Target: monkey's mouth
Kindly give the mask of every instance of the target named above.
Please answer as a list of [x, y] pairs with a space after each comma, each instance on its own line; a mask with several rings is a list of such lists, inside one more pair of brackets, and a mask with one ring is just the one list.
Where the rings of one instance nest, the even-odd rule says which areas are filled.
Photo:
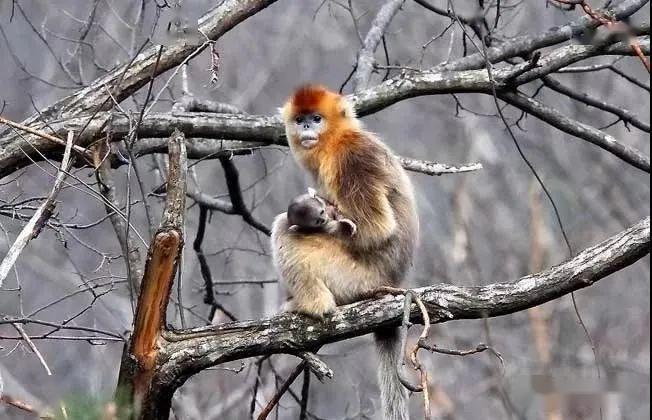
[[318, 136], [314, 135], [303, 135], [301, 138], [301, 145], [305, 148], [311, 148], [315, 146], [318, 142]]
[[318, 142], [318, 140], [316, 139], [307, 139], [301, 141], [301, 145], [306, 148], [311, 148], [315, 146]]

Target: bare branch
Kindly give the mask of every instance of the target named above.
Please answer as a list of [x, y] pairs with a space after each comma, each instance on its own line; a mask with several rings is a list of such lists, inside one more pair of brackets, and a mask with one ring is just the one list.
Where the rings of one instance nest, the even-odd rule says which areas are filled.
[[125, 347], [118, 381], [121, 391], [126, 393], [122, 408], [124, 417], [133, 410], [129, 417], [150, 418], [152, 404], [156, 405], [159, 401], [153, 401], [147, 398], [152, 388], [151, 381], [155, 372], [159, 350], [158, 341], [166, 323], [166, 311], [183, 244], [183, 221], [185, 210], [185, 195], [187, 166], [186, 161], [184, 135], [176, 130], [169, 140], [170, 167], [168, 174], [167, 199], [160, 226], [150, 244], [134, 321], [134, 327], [129, 346]]
[[51, 414], [47, 413], [41, 413], [35, 408], [31, 405], [22, 401], [12, 397], [5, 393], [0, 393], [0, 402], [26, 412], [43, 420], [53, 420], [54, 418]]
[[549, 76], [544, 76], [542, 80], [546, 86], [555, 91], [587, 105], [599, 109], [617, 116], [624, 122], [632, 125], [640, 129], [649, 133], [650, 131], [650, 125], [641, 120], [629, 110], [623, 108], [606, 102], [587, 93], [578, 93], [571, 88], [561, 83]]
[[[58, 103], [40, 112], [47, 117], [56, 115], [63, 116], [71, 116], [97, 108], [108, 109], [112, 107], [108, 91], [103, 87], [115, 85], [117, 81], [122, 80], [120, 86], [112, 92], [114, 97], [119, 103], [148, 82], [154, 68], [156, 68], [155, 75], [159, 75], [180, 64], [188, 57], [199, 52], [207, 46], [206, 39], [215, 41], [238, 24], [274, 3], [277, 0], [225, 0], [199, 19], [195, 36], [185, 38], [174, 44], [165, 47], [161, 55], [158, 66], [156, 62], [161, 45], [154, 45], [140, 54], [125, 73], [125, 66], [119, 67], [78, 92], [57, 102]], [[35, 121], [34, 116], [28, 122]]]
[[[514, 37], [498, 45], [487, 49], [486, 56], [491, 63], [495, 63], [516, 57], [527, 56], [536, 50], [566, 42], [570, 39], [581, 35], [590, 29], [595, 28], [601, 24], [587, 15], [575, 21], [564, 25], [553, 27], [537, 35], [525, 35]], [[485, 67], [485, 56], [483, 52], [477, 52], [452, 62], [439, 65], [431, 70], [436, 71], [447, 71], [481, 69]], [[646, 6], [650, 0], [624, 0], [612, 8], [601, 12], [609, 15], [618, 20], [623, 20], [631, 16]]]
[[61, 165], [52, 188], [46, 199], [38, 208], [28, 222], [23, 228], [5, 256], [0, 266], [0, 288], [20, 254], [30, 241], [37, 236], [45, 225], [52, 214], [56, 206], [56, 198], [63, 187], [66, 176], [72, 166], [71, 153], [73, 147], [74, 131], [69, 131], [65, 150]]
[[24, 340], [35, 355], [45, 370], [48, 376], [52, 376], [52, 372], [43, 356], [31, 339], [25, 331], [23, 325], [16, 323], [11, 324], [17, 331], [23, 340]]
[[649, 173], [650, 171], [650, 159], [639, 151], [625, 144], [621, 143], [612, 136], [586, 124], [582, 123], [564, 115], [561, 112], [547, 106], [538, 101], [523, 94], [515, 92], [505, 92], [499, 94], [500, 99], [538, 118], [567, 133], [587, 141], [598, 146], [620, 158], [635, 167]]
[[358, 54], [356, 70], [353, 76], [353, 81], [354, 91], [358, 92], [368, 87], [368, 86], [374, 66], [374, 54], [393, 18], [405, 2], [405, 0], [388, 0], [380, 9], [371, 24], [371, 26], [366, 36], [362, 47]]
[[105, 142], [99, 142], [94, 148], [93, 159], [96, 170], [95, 173], [98, 184], [98, 188], [100, 193], [104, 198], [105, 209], [117, 238], [125, 261], [129, 283], [129, 289], [132, 296], [133, 303], [133, 296], [138, 294], [140, 282], [143, 274], [141, 252], [139, 247], [133, 237], [131, 228], [128, 224], [128, 219], [114, 209], [123, 209], [118, 199], [108, 156], [109, 150]]
[[258, 416], [256, 420], [265, 420], [279, 402], [281, 398], [289, 389], [292, 384], [303, 371], [305, 368], [307, 363], [304, 361], [297, 366], [287, 379], [281, 386], [276, 393], [264, 408]]
[[301, 352], [298, 356], [302, 358], [306, 362], [307, 366], [315, 375], [319, 381], [324, 382], [325, 378], [332, 379], [333, 377], [333, 371], [318, 357], [314, 353], [308, 352]]
[[411, 159], [402, 157], [398, 157], [401, 164], [406, 170], [430, 175], [436, 175], [461, 173], [477, 171], [483, 169], [483, 165], [480, 163], [469, 163], [458, 165], [452, 165], [434, 162]]
[[[23, 124], [12, 121], [7, 119], [0, 116], [0, 124], [5, 124], [11, 127], [50, 141], [66, 147], [66, 142], [58, 137], [53, 136], [44, 132], [37, 130]], [[73, 150], [90, 159], [92, 157], [90, 152], [86, 149], [77, 145], [73, 145]]]
[[[242, 322], [168, 333], [162, 365], [157, 375], [161, 378], [158, 383], [163, 387], [157, 391], [165, 394], [170, 393], [191, 375], [208, 367], [230, 361], [264, 354], [293, 353], [301, 349], [308, 350], [329, 343], [367, 334], [381, 327], [398, 326], [403, 312], [403, 296], [374, 301], [366, 301], [342, 307], [333, 315], [320, 322], [299, 315], [283, 314], [267, 320]], [[479, 287], [462, 287], [450, 285], [437, 285], [414, 290], [428, 309], [433, 324], [458, 319], [479, 319], [512, 313], [536, 306], [589, 286], [649, 254], [650, 246], [650, 218], [647, 217], [635, 225], [580, 253], [574, 258], [537, 274], [528, 275], [512, 283], [497, 283]], [[412, 313], [413, 320], [419, 321], [419, 312], [415, 309]], [[173, 383], [161, 379], [179, 375]]]
[[227, 187], [233, 208], [235, 214], [239, 214], [247, 224], [268, 236], [271, 236], [271, 229], [256, 219], [246, 205], [242, 193], [239, 180], [239, 173], [231, 157], [220, 157], [219, 159], [224, 171], [226, 180]]
[[[628, 42], [619, 42], [606, 47], [589, 45], [570, 45], [554, 50], [540, 59], [534, 68], [530, 62], [494, 69], [494, 80], [490, 80], [486, 69], [450, 71], [435, 67], [428, 71], [402, 74], [361, 92], [351, 98], [359, 114], [364, 115], [376, 112], [400, 101], [417, 96], [466, 92], [490, 93], [494, 87], [502, 92], [532, 81], [579, 61], [596, 55], [611, 54], [633, 54]], [[138, 128], [138, 138], [168, 137], [174, 127], [179, 127], [188, 137], [211, 138], [263, 142], [267, 144], [286, 145], [281, 120], [276, 117], [264, 117], [238, 114], [170, 113], [164, 114], [151, 114], [145, 117]], [[23, 140], [12, 136], [0, 138], [0, 176], [4, 176], [31, 162], [29, 158], [39, 159], [39, 155], [25, 156], [22, 146]], [[110, 115], [99, 112], [91, 122], [87, 117], [72, 118], [49, 124], [58, 132], [68, 129], [83, 129], [84, 133], [79, 140], [79, 144], [84, 145], [92, 143], [99, 133], [105, 131], [104, 123]], [[111, 131], [117, 135], [130, 134], [131, 125], [128, 117], [117, 115], [112, 118]], [[31, 139], [30, 143], [42, 153], [51, 155], [58, 146], [38, 139]], [[649, 37], [638, 37], [638, 45], [649, 53]]]

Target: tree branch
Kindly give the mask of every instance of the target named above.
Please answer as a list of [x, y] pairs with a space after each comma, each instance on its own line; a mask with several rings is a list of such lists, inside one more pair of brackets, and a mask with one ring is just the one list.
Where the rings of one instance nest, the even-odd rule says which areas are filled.
[[[490, 80], [486, 69], [455, 71], [442, 70], [436, 67], [428, 71], [402, 74], [350, 97], [360, 115], [371, 114], [406, 99], [419, 96], [465, 92], [490, 93], [495, 82], [497, 91], [511, 90], [522, 84], [528, 83], [583, 59], [602, 54], [633, 54], [628, 42], [619, 42], [606, 47], [587, 45], [571, 45], [559, 48], [540, 59], [533, 69], [529, 62], [493, 70], [495, 80]], [[189, 137], [198, 138], [229, 139], [222, 142], [252, 141], [269, 145], [287, 145], [280, 118], [235, 114], [197, 113], [177, 112], [171, 113], [148, 114], [138, 127], [138, 138], [168, 137], [176, 126]], [[25, 151], [35, 147], [43, 154], [54, 154], [58, 149], [58, 145], [43, 139], [26, 135], [32, 147], [24, 147], [25, 140], [11, 136], [0, 138], [0, 178], [30, 163], [31, 159], [40, 160], [40, 155], [25, 156]], [[84, 130], [78, 144], [89, 145], [106, 130], [103, 122], [108, 120], [109, 114], [101, 112], [91, 121], [86, 117], [78, 117], [47, 123], [60, 134], [69, 129]], [[110, 131], [117, 138], [128, 134], [133, 127], [128, 118], [122, 115], [113, 115]], [[650, 42], [648, 36], [637, 39], [641, 48], [649, 54]], [[152, 153], [153, 149], [136, 147], [139, 153]], [[147, 142], [147, 146], [160, 150], [160, 143]], [[43, 122], [33, 128], [42, 128]]]
[[630, 124], [646, 132], [650, 133], [650, 125], [641, 120], [632, 112], [619, 106], [608, 103], [587, 93], [580, 93], [565, 85], [550, 76], [544, 76], [542, 80], [546, 87], [570, 98], [585, 104], [612, 114], [618, 117], [627, 124]]
[[143, 274], [142, 269], [141, 251], [132, 234], [132, 227], [126, 217], [119, 213], [123, 207], [120, 203], [116, 193], [116, 189], [110, 165], [109, 153], [109, 148], [106, 142], [100, 142], [93, 147], [93, 158], [96, 178], [98, 182], [98, 188], [100, 193], [104, 198], [104, 206], [119, 243], [125, 263], [130, 287], [130, 291], [133, 307], [133, 297], [138, 294], [141, 279]]
[[69, 130], [63, 158], [60, 168], [57, 173], [53, 186], [47, 197], [34, 213], [28, 222], [23, 228], [10, 248], [0, 264], [0, 288], [20, 254], [30, 241], [38, 235], [56, 208], [56, 198], [64, 186], [64, 182], [67, 175], [72, 166], [71, 152], [73, 148], [74, 132]]
[[[426, 71], [403, 74], [399, 75], [373, 87], [360, 92], [351, 98], [359, 115], [368, 115], [379, 111], [403, 100], [419, 96], [440, 94], [459, 93], [486, 93], [491, 91], [492, 83], [485, 68], [479, 69], [449, 71], [438, 67], [434, 67]], [[570, 45], [556, 49], [540, 59], [537, 66], [533, 69], [523, 72], [523, 67], [527, 67], [528, 63], [512, 66], [497, 68], [493, 71], [498, 90], [510, 89], [532, 81], [579, 61], [599, 55], [633, 55], [628, 42], [619, 42], [606, 47], [587, 45]], [[638, 37], [641, 48], [649, 55], [650, 41], [649, 36]], [[526, 50], [523, 54], [530, 54]]]
[[[109, 110], [113, 105], [107, 86], [114, 86], [120, 82], [111, 92], [116, 101], [121, 102], [147, 83], [152, 75], [157, 76], [180, 64], [190, 56], [197, 54], [208, 46], [207, 39], [215, 41], [238, 24], [272, 4], [277, 0], [225, 0], [198, 19], [198, 25], [192, 37], [186, 37], [171, 45], [164, 47], [158, 63], [156, 64], [161, 45], [153, 45], [139, 55], [129, 64], [118, 67], [109, 73], [98, 79], [86, 88], [60, 100], [56, 103], [40, 112], [41, 117], [50, 118], [57, 116], [62, 117], [71, 116], [97, 109]], [[36, 121], [40, 117], [36, 115], [27, 120], [26, 124]]]
[[118, 392], [122, 413], [121, 418], [134, 418], [143, 419], [156, 418], [151, 416], [152, 407], [165, 406], [169, 408], [170, 400], [160, 401], [152, 397], [152, 380], [157, 369], [157, 360], [159, 351], [158, 340], [166, 324], [166, 311], [183, 244], [183, 221], [185, 209], [186, 172], [187, 168], [184, 137], [181, 132], [176, 131], [169, 139], [170, 166], [168, 176], [167, 194], [165, 207], [160, 225], [150, 245], [137, 305], [132, 336], [123, 353], [118, 382]]
[[641, 152], [625, 144], [619, 142], [612, 136], [600, 130], [566, 116], [559, 111], [549, 107], [538, 101], [523, 94], [516, 92], [504, 92], [497, 95], [504, 101], [567, 133], [596, 145], [620, 158], [626, 162], [646, 172], [650, 173], [650, 159]]
[[227, 187], [233, 208], [235, 214], [239, 214], [246, 223], [266, 235], [271, 236], [271, 229], [257, 220], [251, 213], [245, 204], [239, 180], [239, 173], [231, 157], [220, 157], [219, 159], [224, 171], [226, 180]]
[[389, 25], [394, 17], [405, 2], [405, 0], [389, 0], [382, 6], [373, 20], [364, 41], [363, 45], [358, 54], [356, 69], [352, 79], [355, 93], [368, 87], [375, 61], [374, 54], [384, 35]]
[[[158, 392], [171, 395], [189, 376], [209, 367], [234, 360], [276, 353], [290, 353], [317, 348], [326, 344], [366, 334], [383, 327], [399, 325], [403, 310], [403, 296], [371, 301], [365, 301], [342, 307], [336, 313], [322, 321], [317, 321], [298, 315], [282, 314], [270, 319], [232, 323], [205, 328], [167, 332], [160, 358], [160, 366], [156, 380], [161, 387]], [[539, 273], [526, 276], [512, 283], [497, 283], [480, 287], [462, 287], [450, 285], [437, 285], [414, 290], [427, 308], [433, 324], [460, 319], [475, 319], [505, 315], [533, 307], [589, 286], [613, 273], [630, 265], [649, 254], [650, 246], [650, 218], [647, 217], [628, 229], [617, 234], [595, 246], [585, 250], [572, 259]], [[419, 321], [419, 311], [414, 307], [412, 314], [414, 320]]]

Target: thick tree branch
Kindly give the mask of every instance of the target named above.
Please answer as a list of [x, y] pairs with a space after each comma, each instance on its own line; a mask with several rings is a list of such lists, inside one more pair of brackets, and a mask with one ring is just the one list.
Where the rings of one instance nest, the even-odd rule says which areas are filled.
[[[601, 25], [589, 16], [584, 16], [576, 21], [560, 26], [553, 27], [539, 34], [533, 35], [528, 34], [509, 39], [491, 48], [487, 48], [486, 56], [490, 62], [497, 63], [510, 58], [528, 56], [536, 50], [559, 44], [578, 36]], [[485, 54], [483, 51], [474, 53], [460, 59], [434, 67], [432, 71], [446, 71], [480, 69], [485, 68]], [[612, 8], [602, 11], [619, 21], [626, 19], [645, 7], [649, 0], [624, 0]]]
[[[218, 326], [167, 333], [159, 359], [159, 368], [156, 379], [158, 392], [171, 395], [189, 376], [209, 367], [233, 360], [276, 353], [290, 353], [317, 348], [322, 345], [366, 334], [383, 327], [399, 325], [403, 310], [403, 297], [393, 297], [374, 301], [365, 301], [342, 307], [334, 314], [323, 321], [316, 321], [299, 315], [283, 314], [267, 320], [231, 323]], [[650, 217], [594, 246], [585, 250], [572, 259], [542, 272], [524, 277], [512, 283], [497, 283], [480, 287], [462, 287], [450, 285], [437, 285], [414, 290], [428, 309], [433, 324], [459, 319], [475, 319], [509, 314], [533, 307], [589, 286], [613, 273], [630, 265], [647, 255], [650, 249]], [[414, 320], [418, 321], [418, 311], [415, 307], [412, 312]]]
[[[282, 124], [279, 118], [236, 114], [174, 112], [176, 113], [151, 113], [144, 117], [138, 128], [138, 138], [150, 138], [141, 144], [139, 139], [135, 146], [134, 153], [143, 154], [161, 151], [162, 143], [150, 140], [152, 138], [167, 138], [175, 127], [183, 131], [190, 138], [209, 138], [216, 142], [209, 146], [204, 145], [205, 141], [195, 141], [195, 146], [190, 148], [190, 156], [200, 155], [202, 149], [208, 154], [219, 153], [222, 147], [247, 148], [245, 144], [235, 141], [255, 141], [255, 145], [286, 145]], [[416, 72], [400, 75], [351, 97], [361, 115], [372, 113], [389, 106], [399, 101], [418, 96], [464, 92], [490, 93], [493, 86], [486, 69], [460, 71], [434, 71]], [[601, 54], [633, 54], [627, 42], [619, 42], [607, 47], [572, 45], [562, 47], [541, 58], [533, 69], [528, 62], [496, 69], [493, 71], [498, 91], [503, 92], [556, 71], [582, 59]], [[69, 118], [49, 123], [61, 136], [69, 129], [84, 131], [79, 141], [82, 146], [90, 145], [105, 130], [104, 123], [110, 116], [106, 113], [98, 113], [95, 119], [89, 123], [88, 117]], [[22, 143], [23, 139], [10, 136], [0, 139], [0, 178], [31, 162], [29, 158], [40, 159], [39, 155], [25, 157], [25, 151], [33, 150]], [[117, 140], [131, 132], [132, 124], [126, 116], [113, 115], [110, 131]], [[56, 153], [58, 145], [41, 138], [25, 135], [33, 146], [46, 155]], [[649, 53], [649, 37], [641, 37], [638, 42], [644, 50]], [[34, 128], [43, 128], [44, 124], [35, 124]]]
[[[219, 142], [250, 141], [266, 144], [286, 144], [281, 122], [278, 118], [238, 114], [192, 113], [177, 112], [164, 114], [148, 114], [138, 127], [138, 138], [167, 137], [176, 126], [190, 138], [230, 139]], [[360, 115], [366, 115], [380, 110], [400, 101], [417, 96], [465, 92], [475, 92], [486, 93], [491, 91], [493, 82], [485, 69], [457, 71], [440, 70], [436, 67], [428, 71], [402, 74], [351, 97]], [[576, 62], [596, 55], [611, 54], [633, 54], [628, 42], [619, 42], [605, 47], [586, 45], [571, 45], [559, 48], [540, 59], [533, 69], [527, 63], [495, 69], [493, 75], [499, 91], [507, 90], [549, 74]], [[33, 147], [46, 155], [56, 153], [59, 145], [35, 136], [25, 135], [26, 140], [13, 135], [0, 138], [0, 178], [7, 175], [31, 162], [30, 158], [39, 160], [40, 156], [36, 152], [31, 156], [25, 156], [26, 149], [29, 154]], [[62, 136], [68, 129], [83, 131], [79, 144], [85, 146], [90, 144], [106, 129], [103, 123], [109, 119], [109, 113], [100, 112], [91, 120], [85, 116], [54, 121], [48, 123]], [[129, 134], [132, 126], [128, 118], [114, 114], [110, 128], [115, 138]], [[143, 154], [161, 149], [161, 144], [148, 140], [143, 147], [136, 146], [136, 151]], [[638, 38], [639, 45], [649, 55], [649, 36]], [[35, 123], [32, 128], [41, 129], [45, 127], [45, 123]], [[30, 140], [30, 148], [23, 143]]]
[[[486, 69], [449, 71], [435, 67], [427, 71], [410, 73], [397, 76], [373, 87], [360, 92], [351, 98], [354, 102], [359, 115], [368, 115], [388, 107], [400, 101], [418, 96], [453, 93], [465, 93], [490, 92], [492, 87], [492, 80], [490, 80]], [[600, 55], [634, 55], [628, 42], [619, 42], [606, 47], [602, 47], [590, 45], [570, 45], [554, 50], [540, 59], [536, 67], [528, 71], [523, 72], [523, 68], [528, 66], [528, 63], [512, 66], [497, 68], [493, 70], [497, 90], [512, 88], [530, 82], [581, 60]], [[642, 49], [649, 55], [650, 41], [649, 36], [638, 37]]]
[[[169, 46], [153, 45], [141, 53], [128, 63], [118, 67], [96, 80], [88, 86], [44, 109], [24, 121], [23, 125], [33, 125], [42, 120], [51, 122], [58, 118], [74, 117], [83, 113], [91, 113], [112, 109], [114, 100], [121, 102], [149, 82], [152, 76], [157, 76], [182, 63], [200, 52], [209, 45], [209, 40], [215, 41], [238, 24], [277, 1], [275, 0], [225, 0], [198, 20], [198, 25], [192, 36], [188, 36]], [[32, 135], [25, 142], [10, 132], [0, 132], [0, 177], [4, 177], [3, 166], [5, 154], [21, 153], [21, 148], [31, 154], [32, 158], [39, 159], [26, 142], [34, 143]], [[86, 123], [94, 122], [104, 126], [107, 115], [98, 114], [86, 119]], [[35, 146], [41, 150], [40, 144]], [[42, 151], [48, 153], [47, 148]]]
[[39, 118], [46, 118], [71, 116], [97, 109], [107, 110], [113, 107], [113, 103], [110, 97], [110, 91], [114, 99], [120, 102], [148, 83], [152, 75], [157, 76], [180, 64], [190, 56], [198, 53], [208, 46], [207, 40], [215, 41], [238, 24], [274, 3], [277, 0], [225, 0], [198, 19], [198, 24], [192, 36], [186, 37], [171, 45], [164, 47], [157, 65], [157, 59], [161, 45], [153, 45], [138, 55], [134, 61], [119, 67], [95, 81], [87, 87], [61, 100], [27, 120], [27, 123], [35, 121]]

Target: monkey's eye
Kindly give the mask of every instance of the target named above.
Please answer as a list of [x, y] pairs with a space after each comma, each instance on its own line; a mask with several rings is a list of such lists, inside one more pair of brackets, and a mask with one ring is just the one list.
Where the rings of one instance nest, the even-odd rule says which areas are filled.
[[320, 123], [322, 121], [322, 117], [319, 115], [314, 115], [313, 117], [313, 121], [316, 123]]
[[301, 124], [305, 122], [305, 117], [302, 115], [295, 117], [295, 121], [297, 124]]

